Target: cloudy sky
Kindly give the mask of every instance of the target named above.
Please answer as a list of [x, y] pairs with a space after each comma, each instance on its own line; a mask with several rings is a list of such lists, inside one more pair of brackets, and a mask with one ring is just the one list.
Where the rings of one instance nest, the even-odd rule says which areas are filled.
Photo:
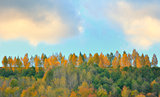
[[160, 61], [160, 8], [159, 6], [160, 2], [157, 0], [118, 0], [0, 0], [0, 60], [5, 56], [23, 56], [27, 52], [30, 56], [35, 54], [40, 55], [43, 53], [47, 54], [48, 56], [56, 53], [61, 52], [68, 57], [69, 53], [74, 53], [78, 54], [80, 51], [87, 54], [91, 53], [102, 52], [105, 54], [111, 52], [115, 52], [117, 50], [122, 53], [125, 49], [130, 54], [134, 48], [138, 50], [139, 53], [149, 54], [150, 58], [155, 52]]

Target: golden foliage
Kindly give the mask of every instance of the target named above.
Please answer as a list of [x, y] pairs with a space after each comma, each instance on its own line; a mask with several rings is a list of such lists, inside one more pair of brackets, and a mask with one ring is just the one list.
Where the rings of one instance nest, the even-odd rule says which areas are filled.
[[70, 97], [78, 97], [77, 94], [78, 93], [76, 93], [73, 91], [72, 90]]
[[145, 66], [147, 66], [151, 67], [151, 62], [150, 64], [149, 56], [147, 55], [145, 55]]
[[34, 59], [35, 67], [36, 72], [39, 72], [39, 68], [40, 60], [38, 56], [37, 55]]
[[112, 67], [115, 69], [119, 67], [119, 61], [117, 57], [115, 57], [112, 62]]
[[121, 92], [121, 96], [124, 97], [129, 97], [130, 96], [130, 92], [132, 92], [125, 86], [124, 86], [122, 91]]
[[83, 62], [83, 58], [80, 53], [78, 60], [78, 65], [81, 65]]
[[145, 95], [141, 94], [138, 95], [134, 97], [147, 97]]
[[25, 54], [24, 58], [22, 59], [25, 69], [28, 69], [30, 66], [28, 55], [29, 54]]
[[93, 57], [93, 60], [95, 64], [99, 64], [99, 60], [100, 61], [98, 53], [95, 53]]
[[78, 93], [81, 97], [89, 97], [87, 96], [91, 93], [92, 95], [93, 91], [93, 88], [89, 88], [89, 86], [86, 81], [84, 81], [81, 86], [78, 87], [79, 90]]

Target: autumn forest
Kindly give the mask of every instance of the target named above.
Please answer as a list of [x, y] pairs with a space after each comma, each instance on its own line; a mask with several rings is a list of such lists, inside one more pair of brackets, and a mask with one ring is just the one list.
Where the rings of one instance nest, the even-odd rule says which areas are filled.
[[2, 63], [3, 67], [0, 70], [0, 97], [160, 97], [160, 68], [156, 65], [158, 65], [158, 60], [155, 54], [150, 59], [148, 55], [142, 54], [141, 55], [134, 49], [131, 54], [124, 51], [121, 55], [118, 51], [114, 53], [103, 54], [103, 53], [98, 54], [98, 53], [86, 55], [81, 53], [77, 55], [74, 53], [69, 55], [68, 59], [61, 53], [52, 55], [48, 57], [47, 55], [43, 54], [40, 56], [33, 56], [29, 57], [26, 53], [24, 57], [18, 57], [4, 56]]

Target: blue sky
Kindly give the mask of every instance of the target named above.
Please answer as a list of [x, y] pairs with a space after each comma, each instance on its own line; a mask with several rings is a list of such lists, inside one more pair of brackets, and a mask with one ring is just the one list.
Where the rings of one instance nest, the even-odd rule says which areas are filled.
[[143, 0], [140, 2], [137, 0], [99, 0], [100, 1], [94, 0], [76, 0], [37, 0], [39, 1], [33, 0], [0, 0], [0, 13], [1, 11], [0, 20], [0, 59], [2, 60], [3, 56], [18, 56], [22, 57], [26, 52], [30, 55], [41, 55], [43, 52], [49, 56], [56, 53], [61, 52], [68, 57], [69, 53], [74, 53], [79, 54], [79, 52], [86, 53], [86, 54], [99, 52], [98, 53], [104, 52], [102, 53], [106, 54], [111, 52], [115, 53], [117, 49], [121, 54], [124, 50], [132, 54], [132, 50], [136, 48], [139, 53], [149, 54], [151, 60], [151, 56], [155, 53], [160, 61], [160, 17], [159, 6], [160, 2], [156, 0], [149, 1]]

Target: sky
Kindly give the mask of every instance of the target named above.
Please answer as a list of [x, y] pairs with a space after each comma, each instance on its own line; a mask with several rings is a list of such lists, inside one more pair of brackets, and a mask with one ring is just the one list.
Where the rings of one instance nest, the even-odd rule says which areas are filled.
[[112, 52], [114, 53], [118, 50], [121, 54], [124, 50], [128, 53], [132, 53], [132, 49], [136, 49], [141, 55], [142, 53], [150, 55], [150, 61], [152, 56], [155, 53], [160, 61], [160, 10], [159, 5], [160, 1], [156, 0], [97, 0], [0, 0], [0, 61], [5, 56], [18, 56], [23, 57], [27, 52], [31, 56], [40, 55], [44, 53], [48, 56], [61, 52], [67, 58], [69, 54], [74, 53], [79, 54], [80, 52], [88, 54], [91, 53], [99, 53], [103, 52], [105, 54]]

